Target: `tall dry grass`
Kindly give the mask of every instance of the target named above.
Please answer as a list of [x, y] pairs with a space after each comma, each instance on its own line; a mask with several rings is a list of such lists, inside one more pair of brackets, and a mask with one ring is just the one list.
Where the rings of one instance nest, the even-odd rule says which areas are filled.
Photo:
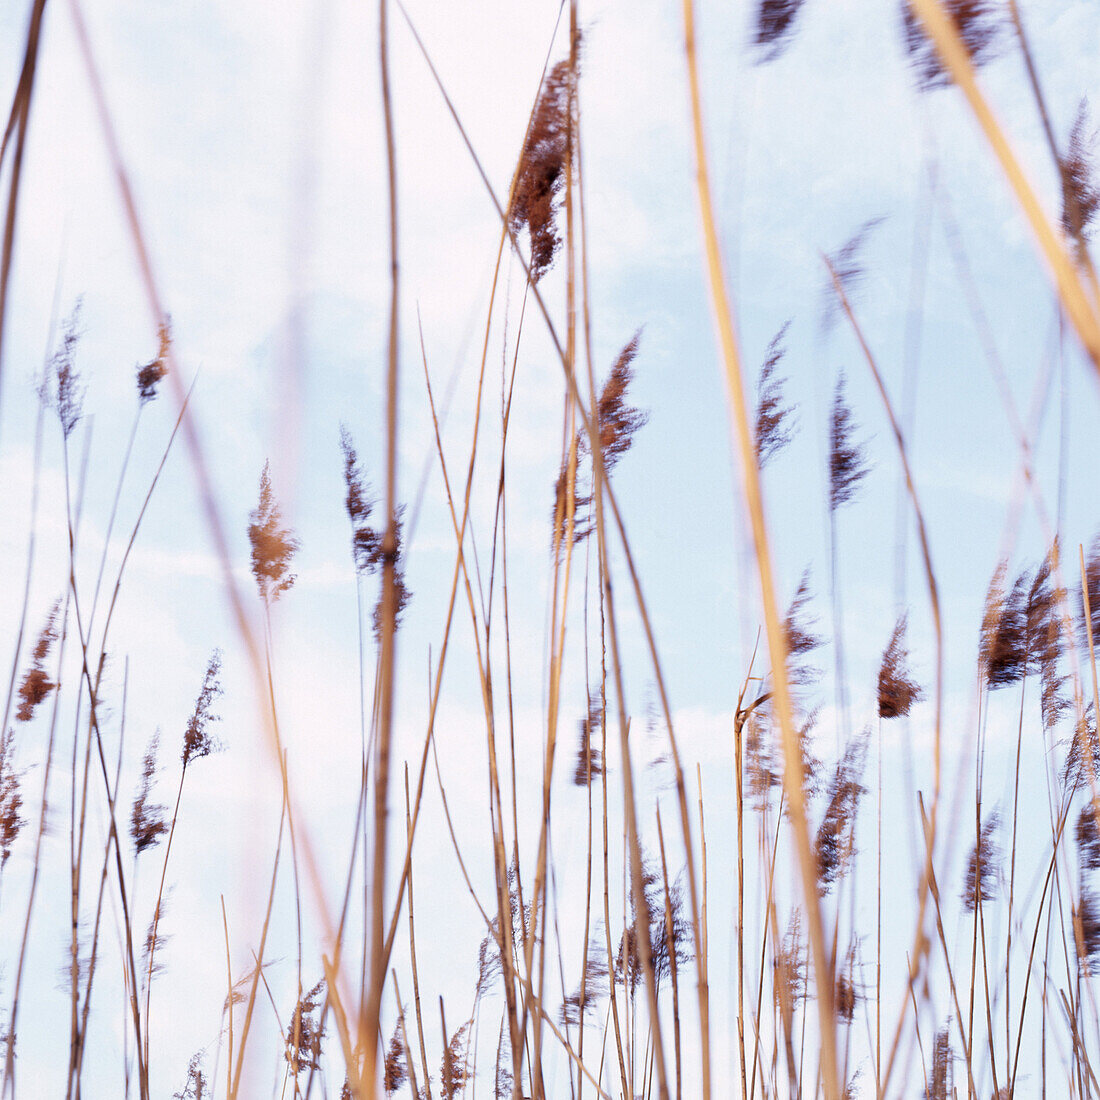
[[[79, 0], [67, 4], [147, 302], [151, 357], [134, 368], [134, 412], [116, 479], [91, 459], [79, 305], [58, 327], [39, 375], [33, 506], [24, 517], [29, 551], [0, 737], [0, 919], [4, 927], [3, 1095], [38, 1095], [64, 1078], [67, 1098], [104, 1087], [148, 1100], [173, 1080], [179, 1099], [262, 1095], [574, 1097], [793, 1096], [1091, 1096], [1099, 1091], [1100, 1020], [1093, 981], [1100, 954], [1097, 637], [1100, 633], [1100, 539], [1070, 547], [1036, 476], [1035, 435], [1003, 383], [999, 390], [1044, 546], [1012, 576], [1008, 550], [990, 579], [969, 677], [975, 735], [951, 741], [948, 730], [941, 550], [888, 361], [861, 320], [863, 256], [875, 219], [820, 261], [828, 325], [843, 332], [878, 404], [857, 409], [841, 373], [821, 425], [830, 630], [821, 632], [811, 569], [785, 597], [775, 554], [784, 501], [763, 475], [806, 425], [784, 324], [753, 369], [746, 362], [716, 203], [695, 9], [682, 0], [684, 74], [703, 265], [750, 544], [739, 602], [757, 637], [725, 716], [721, 767], [695, 759], [659, 652], [697, 639], [662, 636], [617, 483], [652, 413], [634, 402], [648, 335], [638, 327], [608, 364], [594, 355], [584, 142], [584, 15], [572, 2], [544, 66], [509, 181], [491, 180], [409, 12], [380, 0], [378, 38], [386, 157], [388, 297], [379, 501], [351, 432], [341, 421], [331, 449], [348, 522], [347, 587], [355, 593], [359, 726], [330, 733], [358, 745], [357, 798], [338, 835], [318, 829], [302, 794], [302, 744], [286, 731], [287, 670], [278, 653], [277, 604], [293, 600], [301, 541], [266, 463], [249, 513], [230, 516], [191, 407], [185, 372]], [[1055, 130], [1017, 3], [915, 0], [899, 8], [899, 30], [917, 95], [957, 95], [984, 137], [1048, 268], [1070, 356], [1100, 371], [1100, 301], [1088, 240], [1100, 199], [1085, 105], [1063, 139]], [[419, 51], [500, 222], [467, 441], [456, 456], [422, 326], [415, 367], [401, 282], [401, 172], [390, 55], [396, 35]], [[112, 634], [132, 552], [170, 456], [189, 465], [236, 637], [211, 640], [194, 707], [151, 734], [127, 732], [129, 668]], [[277, 788], [278, 826], [262, 839], [261, 886], [245, 928], [222, 893], [202, 916], [176, 908], [172, 854], [191, 842], [184, 801], [218, 764], [220, 698], [247, 695]], [[887, 616], [874, 681], [853, 692], [844, 587], [847, 526], [867, 477], [896, 462], [906, 526], [914, 532], [924, 586], [913, 607]], [[413, 527], [422, 502], [399, 499], [403, 377], [420, 376], [452, 556], [431, 650], [397, 660], [418, 583]], [[536, 506], [510, 465], [512, 403], [533, 324], [549, 340], [560, 397], [555, 460]], [[210, 1046], [171, 1066], [170, 1021], [186, 1014], [164, 946], [174, 926], [210, 918], [220, 935], [205, 947], [226, 974]], [[981, 90], [979, 68], [1017, 53], [1052, 156], [1059, 193], [1040, 197]], [[27, 971], [32, 936], [58, 922], [39, 897], [50, 831], [66, 836], [68, 879], [60, 868], [66, 1021], [21, 1042], [43, 975]], [[0, 275], [0, 356], [5, 320], [44, 6], [34, 2], [0, 158], [8, 183]], [[508, 555], [519, 512], [541, 517], [547, 605], [543, 653], [513, 642], [509, 586], [535, 584]], [[59, 456], [66, 585], [46, 608], [31, 605], [44, 436]], [[465, 666], [481, 729], [464, 749], [484, 770], [473, 820], [468, 775], [449, 775], [438, 751], [448, 663]], [[749, 35], [757, 64], [775, 62], [798, 37], [802, 0], [756, 3]], [[989, 794], [993, 731], [1014, 693], [1008, 801]], [[923, 788], [884, 772], [890, 727], [928, 757]], [[426, 724], [410, 739], [398, 676], [426, 657]], [[150, 406], [172, 400], [154, 466], [130, 469]], [[543, 685], [537, 738], [517, 726], [531, 677]], [[424, 967], [426, 936], [454, 939], [449, 973]], [[953, 259], [990, 346], [960, 237], [952, 233]], [[653, 684], [648, 714], [633, 702], [627, 677]], [[229, 530], [248, 540], [250, 562], [235, 561]], [[84, 514], [107, 484], [106, 517]], [[223, 646], [247, 682], [228, 683]], [[475, 502], [484, 491], [492, 502], [487, 530]], [[472, 922], [479, 947], [461, 956]], [[166, 771], [176, 798], [156, 793]], [[815, 664], [832, 646], [831, 674]]]

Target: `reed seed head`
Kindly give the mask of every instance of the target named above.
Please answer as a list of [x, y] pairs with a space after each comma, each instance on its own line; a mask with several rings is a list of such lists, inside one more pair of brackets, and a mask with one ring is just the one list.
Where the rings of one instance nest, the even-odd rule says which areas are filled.
[[220, 716], [213, 714], [211, 709], [215, 698], [223, 693], [219, 677], [221, 669], [221, 650], [215, 649], [210, 658], [205, 673], [202, 687], [196, 701], [195, 707], [186, 727], [182, 752], [182, 761], [184, 769], [193, 761], [207, 756], [221, 748], [208, 731], [212, 722], [220, 721]]
[[783, 341], [791, 324], [787, 320], [768, 346], [757, 384], [757, 404], [755, 420], [754, 445], [758, 465], [761, 469], [794, 438], [794, 428], [792, 417], [794, 406], [783, 406], [783, 388], [785, 380], [776, 376], [776, 369], [787, 352]]
[[[957, 31], [975, 67], [980, 67], [997, 55], [1003, 24], [1003, 5], [993, 0], [941, 0], [941, 5]], [[947, 86], [953, 81], [941, 62], [937, 48], [927, 33], [921, 20], [913, 11], [908, 0], [901, 0], [900, 7], [905, 48], [919, 91], [924, 92]]]
[[871, 469], [866, 456], [866, 446], [855, 442], [853, 438], [856, 428], [852, 413], [844, 394], [845, 380], [843, 374], [838, 379], [831, 410], [829, 430], [829, 506], [831, 513], [852, 499], [859, 485]]
[[169, 317], [158, 327], [158, 351], [154, 359], [138, 368], [136, 378], [140, 404], [144, 405], [156, 398], [158, 385], [168, 372], [168, 357], [171, 346], [171, 322]]
[[17, 721], [26, 722], [31, 719], [36, 709], [57, 685], [49, 677], [45, 669], [45, 664], [52, 646], [58, 635], [57, 619], [60, 608], [60, 599], [53, 606], [32, 650], [32, 664], [25, 674], [18, 691], [20, 703], [15, 716]]
[[923, 692], [919, 685], [912, 679], [908, 669], [908, 651], [905, 645], [905, 635], [907, 624], [907, 615], [903, 614], [898, 620], [882, 658], [878, 678], [878, 713], [881, 718], [888, 719], [907, 716], [913, 704], [923, 698]]
[[962, 897], [964, 910], [972, 914], [979, 904], [992, 900], [995, 896], [1000, 857], [1000, 852], [993, 839], [1000, 822], [999, 815], [994, 811], [982, 826], [968, 860]]
[[1091, 127], [1087, 99], [1082, 99], [1069, 135], [1066, 152], [1061, 159], [1061, 169], [1063, 196], [1062, 229], [1082, 249], [1090, 234], [1093, 222], [1100, 205], [1100, 190], [1095, 173], [1095, 154], [1099, 133]]
[[293, 586], [297, 576], [290, 572], [290, 562], [301, 546], [290, 530], [281, 526], [282, 519], [280, 510], [275, 501], [271, 484], [269, 462], [265, 462], [260, 481], [259, 504], [251, 514], [248, 532], [252, 551], [252, 572], [265, 605], [272, 603]]
[[793, 37], [796, 19], [805, 0], [760, 0], [756, 11], [753, 44], [760, 52], [757, 59], [758, 64], [767, 63], [775, 60], [785, 51]]

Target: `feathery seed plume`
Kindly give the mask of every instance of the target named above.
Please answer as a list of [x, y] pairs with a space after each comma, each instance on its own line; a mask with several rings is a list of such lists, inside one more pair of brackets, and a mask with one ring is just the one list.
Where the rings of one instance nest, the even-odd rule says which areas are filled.
[[574, 775], [574, 785], [579, 786], [588, 786], [593, 779], [603, 775], [603, 760], [601, 750], [592, 744], [593, 735], [601, 728], [601, 709], [599, 693], [594, 692], [589, 701], [588, 713], [579, 721], [579, 743], [577, 759]]
[[827, 807], [815, 840], [815, 853], [817, 864], [819, 891], [824, 895], [845, 872], [854, 852], [855, 823], [860, 799], [865, 790], [861, 782], [869, 735], [869, 731], [865, 730], [851, 739], [829, 782]]
[[1082, 99], [1069, 135], [1067, 151], [1061, 159], [1063, 199], [1062, 229], [1082, 247], [1089, 236], [1093, 221], [1100, 206], [1100, 187], [1095, 176], [1095, 157], [1098, 135], [1097, 130], [1091, 130], [1087, 99]]
[[194, 710], [188, 722], [185, 733], [182, 754], [182, 761], [184, 769], [194, 760], [208, 756], [220, 747], [208, 732], [210, 723], [220, 720], [220, 716], [213, 714], [211, 710], [214, 699], [223, 692], [219, 677], [221, 666], [221, 650], [215, 649], [210, 658], [204, 676], [203, 685], [197, 698]]
[[394, 1093], [408, 1078], [405, 1050], [401, 1035], [401, 1030], [403, 1017], [399, 1017], [395, 1024], [391, 1039], [384, 1058], [384, 1089], [388, 1096]]
[[907, 667], [908, 653], [905, 644], [905, 635], [907, 624], [907, 614], [903, 614], [898, 620], [882, 658], [878, 678], [878, 713], [881, 718], [888, 719], [906, 716], [914, 703], [923, 697], [923, 691], [911, 677]]
[[984, 903], [994, 898], [1000, 853], [992, 837], [999, 826], [999, 815], [994, 811], [983, 825], [968, 860], [962, 899], [965, 911], [969, 913], [974, 912], [979, 902]]
[[141, 781], [131, 809], [130, 833], [137, 855], [155, 845], [161, 837], [168, 832], [167, 806], [150, 802], [151, 791], [156, 772], [160, 733], [159, 728], [153, 735], [143, 760]]
[[292, 1072], [298, 1073], [304, 1070], [319, 1070], [325, 1029], [323, 1017], [318, 1011], [326, 999], [324, 992], [325, 982], [323, 978], [298, 1000], [287, 1030], [285, 1060], [290, 1063]]
[[145, 405], [157, 396], [157, 387], [168, 371], [167, 359], [171, 344], [171, 319], [166, 319], [158, 328], [158, 351], [154, 359], [138, 368], [136, 378], [140, 404]]
[[783, 407], [783, 379], [775, 377], [776, 368], [787, 352], [783, 342], [790, 325], [789, 319], [784, 324], [768, 346], [757, 384], [757, 404], [755, 422], [754, 445], [758, 466], [763, 469], [769, 461], [794, 438], [794, 426], [790, 422], [794, 406]]
[[805, 0], [760, 0], [756, 13], [753, 45], [761, 49], [757, 64], [775, 61], [784, 52], [793, 36], [795, 20]]
[[22, 802], [20, 786], [20, 776], [14, 766], [14, 731], [10, 729], [0, 737], [0, 870], [7, 863], [13, 846], [25, 822], [20, 813]]
[[461, 1026], [453, 1035], [444, 1049], [441, 1068], [443, 1100], [452, 1100], [466, 1085], [469, 1078], [468, 1054], [469, 1030], [472, 1023], [472, 1019]]
[[557, 63], [547, 76], [539, 97], [521, 155], [513, 198], [508, 214], [509, 227], [515, 236], [526, 227], [530, 241], [530, 278], [536, 284], [552, 264], [561, 243], [556, 221], [564, 188], [571, 123], [570, 112], [574, 75], [568, 59]]
[[851, 410], [845, 399], [844, 392], [845, 380], [842, 374], [838, 379], [830, 414], [829, 441], [829, 505], [831, 513], [852, 499], [860, 483], [866, 476], [870, 469], [866, 456], [866, 446], [853, 441], [856, 427]]
[[252, 572], [256, 580], [261, 597], [266, 606], [275, 601], [295, 583], [296, 576], [290, 572], [290, 562], [301, 545], [290, 531], [281, 526], [281, 512], [275, 501], [271, 484], [269, 462], [265, 462], [260, 481], [259, 505], [251, 514], [248, 532], [252, 550]]
[[54, 353], [51, 364], [56, 388], [54, 402], [64, 437], [66, 441], [83, 415], [84, 388], [80, 385], [80, 376], [75, 367], [75, 350], [81, 336], [80, 319], [82, 300], [78, 298], [71, 313], [64, 323], [60, 348]]
[[50, 679], [45, 669], [45, 663], [52, 645], [58, 636], [57, 619], [60, 607], [60, 599], [53, 606], [39, 635], [31, 654], [32, 664], [25, 674], [19, 689], [20, 704], [16, 713], [16, 720], [22, 722], [29, 721], [38, 705], [43, 701], [56, 686]]
[[[970, 56], [971, 62], [977, 69], [997, 55], [1002, 27], [1002, 5], [992, 0], [941, 0], [941, 5], [954, 26]], [[927, 33], [921, 20], [913, 11], [908, 0], [900, 0], [904, 43], [919, 91], [924, 92], [947, 86], [953, 81], [941, 62], [937, 48]]]

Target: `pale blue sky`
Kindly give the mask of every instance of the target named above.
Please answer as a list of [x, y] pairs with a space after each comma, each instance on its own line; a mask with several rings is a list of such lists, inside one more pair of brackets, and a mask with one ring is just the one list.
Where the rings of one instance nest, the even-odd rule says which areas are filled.
[[[280, 708], [304, 814], [321, 845], [334, 900], [348, 844], [359, 750], [354, 595], [337, 444], [338, 423], [349, 424], [373, 485], [381, 484], [386, 204], [374, 10], [345, 2], [150, 5], [112, 0], [85, 12], [186, 372], [200, 374], [194, 407], [242, 587], [251, 597], [246, 526], [265, 459], [301, 545], [298, 582], [275, 614]], [[1053, 296], [1027, 229], [958, 93], [915, 94], [904, 65], [894, 5], [839, 0], [807, 4], [790, 50], [773, 65], [753, 67], [747, 3], [701, 5], [700, 36], [711, 158], [746, 367], [754, 379], [769, 339], [791, 317], [784, 369], [801, 431], [764, 477], [783, 604], [810, 563], [820, 626], [830, 634], [825, 421], [839, 370], [875, 465], [856, 503], [839, 516], [840, 570], [854, 723], [870, 719], [875, 670], [896, 616], [895, 533], [899, 470], [888, 426], [859, 350], [842, 321], [822, 335], [823, 251], [835, 251], [867, 218], [884, 217], [862, 253], [868, 273], [855, 305], [898, 402], [918, 215], [926, 206], [929, 156], [953, 208], [1015, 398], [1025, 410], [1052, 344]], [[586, 29], [581, 94], [596, 374], [643, 328], [632, 397], [651, 417], [614, 475], [657, 634], [686, 764], [703, 763], [712, 858], [717, 1027], [728, 1026], [729, 716], [759, 619], [700, 254], [678, 4], [603, 2], [580, 11]], [[119, 710], [123, 656], [131, 658], [126, 740], [136, 749], [163, 727], [163, 801], [176, 778], [174, 753], [212, 647], [225, 647], [224, 755], [196, 766], [173, 859], [167, 972], [154, 988], [154, 1079], [162, 1095], [179, 1086], [190, 1052], [215, 1045], [224, 979], [218, 894], [225, 892], [237, 972], [247, 968], [273, 845], [279, 795], [183, 449], [170, 459], [131, 565], [113, 644], [112, 709]], [[156, 349], [65, 4], [49, 9], [28, 153], [0, 408], [0, 488], [10, 520], [0, 532], [9, 575], [22, 576], [35, 406], [30, 380], [42, 359], [58, 271], [62, 312], [83, 294], [82, 369], [92, 441], [80, 577], [93, 577], [133, 405], [133, 367]], [[437, 399], [458, 371], [444, 438], [454, 486], [469, 448], [476, 372], [499, 223], [409, 34], [394, 14], [393, 49], [402, 250], [401, 498], [412, 503], [428, 470], [407, 572], [414, 597], [400, 640], [399, 756], [414, 754], [422, 737], [429, 652], [437, 655], [454, 552], [425, 398], [416, 327], [418, 306]], [[1000, 547], [1019, 460], [937, 220], [932, 219], [912, 451], [946, 611], [948, 753], [969, 744], [980, 605]], [[528, 740], [532, 781], [544, 727], [550, 507], [560, 445], [562, 375], [540, 323], [528, 308], [509, 445], [509, 543], [517, 724]], [[504, 194], [558, 12], [555, 3], [422, 3], [409, 7], [499, 195]], [[424, 969], [462, 1020], [482, 929], [460, 881], [432, 782], [418, 861], [423, 911]], [[440, 722], [440, 762], [478, 885], [487, 894], [483, 732], [467, 614], [460, 603]], [[1057, 134], [1064, 139], [1081, 98], [1100, 86], [1100, 17], [1090, 4], [1024, 5]], [[1097, 387], [1070, 338], [1065, 343], [1070, 416], [1065, 546], [1089, 542], [1099, 520], [1093, 475]], [[66, 1008], [49, 979], [63, 961], [65, 882], [43, 893], [32, 961], [46, 978], [22, 1009], [24, 1087], [38, 1058], [52, 1083], [51, 1015]], [[1053, 217], [1059, 192], [1019, 60], [1008, 47], [982, 78]], [[65, 585], [66, 560], [57, 432], [48, 435], [30, 629]], [[495, 323], [485, 435], [472, 512], [478, 552], [486, 564], [498, 459], [501, 313]], [[167, 395], [145, 412], [120, 520], [125, 531], [175, 415]], [[653, 684], [624, 575], [618, 575], [630, 704], [640, 731]], [[933, 668], [926, 599], [911, 537], [907, 586], [915, 669], [927, 684]], [[584, 702], [581, 617], [573, 615], [561, 735], [568, 754]], [[560, 876], [576, 873], [582, 796], [563, 785], [554, 838]], [[989, 789], [1000, 799], [1012, 714], [998, 702], [990, 728]], [[1059, 417], [1055, 390], [1038, 450], [1040, 477], [1053, 513]], [[24, 11], [0, 9], [0, 88], [14, 80]], [[1032, 512], [1025, 508], [1013, 570], [1045, 549]], [[110, 977], [102, 986], [102, 1042], [124, 1027]], [[48, 868], [65, 873], [67, 821], [58, 816], [47, 844]], [[297, 299], [306, 303], [298, 385], [287, 320]], [[118, 1059], [88, 1064], [89, 1091], [110, 1096]], [[24, 842], [5, 878], [4, 901], [21, 896], [29, 856]], [[285, 993], [293, 979], [285, 922], [271, 981]], [[918, 761], [928, 762], [927, 703], [909, 729]], [[564, 313], [560, 266], [542, 284], [559, 327]], [[1039, 748], [1033, 745], [1031, 803], [1046, 821]], [[521, 269], [508, 263], [510, 340], [520, 303]], [[823, 681], [823, 754], [832, 752], [832, 684]], [[4, 622], [17, 621], [21, 591], [13, 581], [0, 596]], [[907, 791], [896, 744], [887, 760], [892, 796]], [[889, 839], [898, 863], [908, 858], [908, 816]], [[149, 891], [158, 859], [146, 855], [138, 888]], [[258, 1080], [278, 1055], [257, 1041]], [[649, 823], [659, 779], [649, 776], [643, 801]], [[170, 1000], [190, 1006], [168, 1026]]]

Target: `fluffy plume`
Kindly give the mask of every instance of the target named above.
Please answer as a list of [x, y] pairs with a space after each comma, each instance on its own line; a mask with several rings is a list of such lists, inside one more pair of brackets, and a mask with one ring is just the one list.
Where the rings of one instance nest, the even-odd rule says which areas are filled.
[[513, 1074], [510, 1062], [510, 1044], [504, 1028], [504, 1023], [502, 1019], [498, 1041], [496, 1056], [494, 1087], [494, 1100], [510, 1100], [513, 1096]]
[[[391, 557], [393, 562], [394, 610], [394, 629], [398, 629], [402, 621], [406, 608], [412, 597], [412, 593], [406, 582], [404, 563], [403, 528], [404, 505], [397, 508], [395, 527], [395, 547]], [[369, 566], [373, 572], [384, 570], [387, 554], [380, 539], [377, 551], [369, 560]], [[376, 640], [381, 639], [382, 629], [382, 596], [373, 611], [373, 629]]]
[[1096, 811], [1097, 807], [1090, 802], [1081, 809], [1075, 828], [1075, 836], [1079, 857], [1082, 867], [1092, 870], [1100, 867], [1100, 832], [1097, 827]]
[[790, 325], [789, 320], [782, 327], [768, 346], [757, 384], [757, 404], [755, 422], [754, 445], [758, 465], [762, 470], [770, 460], [792, 440], [795, 428], [790, 421], [794, 406], [783, 407], [783, 388], [784, 380], [775, 376], [776, 369], [786, 352], [783, 342]]
[[167, 359], [171, 345], [171, 335], [170, 320], [167, 320], [158, 327], [158, 349], [156, 357], [151, 361], [138, 367], [136, 378], [140, 404], [145, 405], [156, 397], [157, 387], [168, 371]]
[[483, 938], [479, 946], [478, 961], [478, 978], [476, 987], [478, 998], [486, 995], [494, 978], [502, 972], [502, 964], [499, 945], [499, 918], [497, 918], [493, 927]]
[[300, 547], [300, 543], [289, 530], [281, 526], [282, 519], [280, 510], [275, 501], [271, 484], [269, 462], [265, 462], [261, 476], [258, 507], [251, 513], [248, 533], [252, 549], [251, 566], [261, 597], [266, 605], [275, 601], [295, 583], [296, 576], [290, 572], [290, 562]]
[[979, 902], [984, 903], [994, 898], [1000, 853], [992, 838], [999, 825], [999, 815], [994, 811], [983, 825], [967, 863], [967, 867], [962, 898], [965, 911], [969, 913], [974, 912]]
[[75, 367], [75, 350], [81, 336], [80, 317], [82, 303], [79, 298], [63, 327], [61, 346], [53, 355], [51, 365], [55, 387], [54, 404], [66, 441], [83, 415], [84, 389], [81, 384], [80, 376]]
[[189, 1062], [187, 1079], [182, 1089], [173, 1094], [173, 1100], [203, 1100], [209, 1096], [208, 1087], [208, 1080], [202, 1068], [202, 1061], [205, 1055], [205, 1051], [199, 1051], [192, 1055]]
[[299, 999], [287, 1030], [285, 1057], [290, 1064], [293, 1073], [319, 1069], [324, 1035], [324, 1022], [320, 1010], [326, 999], [324, 991], [325, 983], [323, 979]]
[[168, 897], [163, 897], [158, 901], [147, 929], [143, 947], [141, 970], [151, 978], [163, 972], [164, 964], [157, 959], [157, 954], [171, 937], [163, 931], [163, 921], [168, 908]]
[[566, 997], [561, 1007], [561, 1018], [564, 1025], [577, 1027], [581, 1025], [583, 1018], [596, 1003], [606, 994], [608, 971], [606, 963], [602, 956], [597, 953], [589, 956], [585, 969], [584, 979], [578, 986], [576, 992]]
[[866, 791], [861, 782], [869, 735], [867, 730], [851, 739], [829, 782], [827, 806], [815, 840], [815, 853], [817, 864], [819, 890], [823, 895], [844, 874], [854, 851], [855, 824], [860, 796]]
[[754, 711], [745, 724], [744, 756], [749, 795], [758, 810], [763, 808], [772, 789], [780, 784], [781, 778], [769, 734], [769, 724], [762, 712]]
[[652, 860], [643, 855], [642, 879], [644, 896], [639, 901], [631, 889], [631, 922], [623, 932], [616, 961], [616, 980], [628, 982], [631, 990], [644, 979], [641, 951], [636, 940], [636, 926], [648, 927], [651, 960], [658, 980], [669, 977], [674, 958], [678, 969], [691, 960], [691, 926], [684, 916], [682, 886], [678, 881], [669, 886], [669, 907], [671, 911], [671, 936], [666, 918], [665, 885]]
[[[1093, 539], [1085, 561], [1085, 583], [1077, 589], [1081, 595], [1079, 602], [1078, 626], [1086, 658], [1090, 633], [1095, 650], [1100, 651], [1100, 534]], [[1084, 608], [1085, 602], [1084, 595], [1087, 591], [1089, 612], [1087, 619]]]
[[389, 1045], [384, 1058], [384, 1088], [387, 1095], [394, 1093], [407, 1079], [408, 1075], [404, 1045], [401, 1035], [403, 1018], [399, 1018], [395, 1024]]
[[360, 575], [372, 571], [379, 558], [381, 546], [381, 536], [368, 522], [375, 503], [372, 499], [362, 471], [352, 438], [346, 426], [340, 425], [340, 446], [344, 461], [345, 507], [352, 527], [352, 552], [356, 570]]
[[590, 699], [587, 715], [579, 722], [579, 742], [577, 759], [574, 775], [574, 785], [579, 786], [588, 786], [591, 780], [603, 774], [603, 760], [601, 750], [592, 744], [593, 735], [597, 733], [601, 726], [601, 710], [599, 693], [593, 693]]
[[879, 671], [877, 699], [879, 717], [886, 719], [906, 716], [914, 703], [923, 697], [922, 689], [911, 677], [907, 667], [908, 651], [905, 645], [905, 635], [907, 624], [907, 615], [902, 615], [898, 620], [882, 658]]
[[753, 43], [760, 51], [757, 63], [767, 63], [775, 60], [784, 52], [793, 36], [795, 20], [805, 0], [760, 0], [757, 8]]
[[203, 684], [196, 701], [195, 707], [186, 727], [181, 758], [185, 769], [193, 761], [209, 755], [218, 749], [220, 745], [210, 736], [209, 724], [220, 720], [220, 716], [213, 714], [211, 710], [214, 699], [223, 692], [219, 677], [221, 666], [221, 651], [216, 649], [211, 655], [204, 676]]
[[796, 1005], [806, 995], [806, 955], [800, 911], [794, 910], [789, 919], [788, 927], [781, 946], [774, 959], [775, 978], [774, 987], [776, 999], [785, 998], [788, 1005]]
[[[554, 503], [552, 511], [552, 546], [560, 556], [565, 546], [569, 516], [569, 482], [568, 459], [564, 458], [554, 486]], [[580, 492], [578, 483], [579, 462], [573, 476], [572, 504], [574, 545], [581, 543], [594, 530], [594, 519], [589, 511], [593, 495]], [[581, 450], [581, 440], [578, 436], [578, 456]]]
[[949, 1029], [946, 1025], [936, 1034], [933, 1050], [932, 1068], [925, 1094], [927, 1100], [949, 1100], [953, 1092], [952, 1073], [953, 1055], [949, 1038]]
[[4, 735], [0, 736], [0, 870], [8, 862], [13, 845], [25, 823], [20, 814], [22, 799], [20, 788], [20, 777], [14, 766], [14, 731], [9, 729]]
[[852, 976], [854, 972], [856, 948], [854, 944], [848, 949], [844, 969], [837, 975], [834, 997], [834, 1005], [838, 1018], [848, 1023], [852, 1023], [856, 1006], [860, 996], [859, 991], [853, 981]]
[[1017, 578], [1010, 591], [1006, 595], [1004, 588], [1006, 566], [1003, 561], [994, 573], [987, 595], [981, 631], [979, 661], [988, 687], [992, 690], [1018, 683], [1026, 674], [1028, 663], [1027, 599], [1028, 579], [1026, 571]]
[[601, 455], [605, 468], [608, 474], [631, 446], [634, 433], [648, 421], [648, 414], [626, 404], [626, 392], [634, 376], [633, 361], [637, 354], [641, 333], [639, 329], [624, 347], [617, 358], [598, 398], [597, 409]]
[[811, 598], [809, 587], [809, 568], [803, 573], [784, 620], [784, 630], [788, 659], [788, 677], [793, 684], [807, 684], [816, 679], [821, 671], [804, 663], [804, 657], [822, 645], [822, 639], [811, 631], [816, 621], [806, 615], [806, 606]]
[[1095, 152], [1098, 135], [1090, 126], [1087, 100], [1082, 98], [1069, 135], [1067, 151], [1061, 159], [1063, 198], [1062, 226], [1065, 233], [1081, 244], [1088, 238], [1094, 218], [1100, 205], [1100, 190], [1095, 177]]
[[1091, 759], [1091, 773], [1100, 777], [1100, 746], [1097, 741], [1097, 736], [1094, 704], [1090, 703], [1085, 709], [1083, 715], [1076, 720], [1074, 729], [1063, 770], [1063, 784], [1072, 791], [1089, 781]]
[[137, 854], [155, 845], [161, 837], [168, 832], [167, 809], [164, 805], [155, 804], [150, 801], [151, 792], [156, 773], [160, 730], [153, 735], [143, 760], [142, 777], [131, 810], [130, 834]]
[[[865, 271], [860, 254], [871, 234], [883, 221], [883, 217], [874, 217], [862, 223], [851, 237], [837, 250], [827, 257], [829, 268], [850, 301], [855, 296], [865, 276]], [[823, 289], [823, 302], [822, 325], [823, 331], [828, 332], [832, 327], [840, 305], [832, 277], [829, 277]]]
[[1079, 968], [1088, 975], [1094, 971], [1097, 958], [1100, 953], [1100, 907], [1095, 896], [1082, 891], [1080, 905], [1073, 910], [1074, 933], [1077, 950]]
[[[980, 67], [996, 55], [1002, 26], [1001, 5], [993, 0], [942, 0], [942, 6], [953, 23], [975, 67]], [[923, 23], [913, 11], [908, 0], [900, 0], [905, 48], [919, 90], [923, 92], [949, 85], [952, 79], [942, 65], [935, 45], [926, 32]]]
[[516, 235], [526, 227], [530, 241], [530, 270], [532, 282], [537, 282], [552, 264], [561, 242], [556, 222], [565, 182], [570, 131], [570, 105], [574, 74], [567, 59], [557, 63], [549, 73], [541, 91], [521, 155], [514, 193], [508, 216], [510, 230]]
[[829, 507], [832, 512], [853, 498], [855, 491], [870, 469], [866, 457], [866, 447], [853, 441], [856, 428], [850, 408], [845, 399], [844, 390], [845, 380], [842, 374], [837, 383], [830, 415], [829, 436]]
[[1059, 674], [1059, 664], [1063, 651], [1062, 627], [1060, 615], [1060, 608], [1066, 592], [1053, 583], [1054, 563], [1058, 560], [1059, 548], [1056, 541], [1038, 568], [1028, 594], [1027, 609], [1027, 630], [1030, 672], [1037, 664], [1041, 679], [1041, 712], [1044, 729], [1051, 729], [1071, 706], [1062, 689], [1069, 676]]
[[469, 1076], [468, 1056], [469, 1030], [473, 1020], [469, 1020], [454, 1033], [444, 1049], [441, 1066], [442, 1088], [442, 1100], [451, 1100], [466, 1087]]
[[60, 600], [54, 604], [40, 633], [31, 654], [31, 665], [25, 674], [18, 691], [20, 703], [16, 713], [16, 720], [22, 722], [29, 721], [38, 706], [56, 686], [50, 679], [45, 669], [45, 663], [53, 643], [58, 637], [57, 621], [60, 605]]

